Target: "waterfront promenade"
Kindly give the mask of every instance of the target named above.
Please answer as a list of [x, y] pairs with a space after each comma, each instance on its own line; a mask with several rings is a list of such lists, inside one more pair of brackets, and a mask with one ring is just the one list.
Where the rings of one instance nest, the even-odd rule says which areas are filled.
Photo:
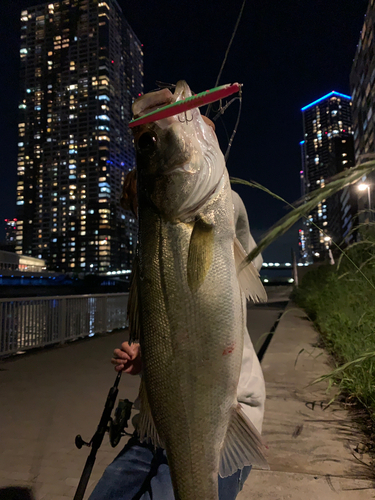
[[[126, 332], [122, 331], [19, 356], [0, 362], [0, 487], [16, 485], [33, 487], [36, 500], [67, 500], [73, 498], [89, 449], [85, 447], [78, 451], [74, 444], [75, 435], [80, 433], [85, 441], [91, 438], [99, 421], [108, 391], [116, 376], [109, 362], [113, 349], [126, 338]], [[356, 429], [347, 413], [335, 405], [324, 411], [319, 402], [328, 402], [331, 396], [325, 393], [325, 385], [306, 387], [311, 380], [328, 371], [327, 357], [315, 344], [318, 336], [301, 311], [289, 305], [289, 312], [283, 316], [262, 362], [267, 388], [267, 402], [263, 433], [268, 443], [271, 471], [253, 471], [239, 496], [238, 500], [314, 500], [364, 500], [375, 498], [367, 468], [357, 460], [369, 461], [368, 457], [356, 454], [354, 450], [362, 442], [362, 435]], [[111, 447], [106, 436], [99, 451], [87, 492], [89, 494], [106, 466], [120, 450], [121, 444], [116, 448]], [[124, 375], [120, 383], [119, 397], [134, 400], [137, 394], [139, 378]]]

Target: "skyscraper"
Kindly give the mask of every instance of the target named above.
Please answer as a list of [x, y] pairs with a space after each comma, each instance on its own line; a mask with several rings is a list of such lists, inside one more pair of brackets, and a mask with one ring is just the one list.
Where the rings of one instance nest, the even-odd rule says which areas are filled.
[[[353, 119], [355, 158], [359, 163], [367, 158], [361, 155], [375, 154], [375, 125], [374, 121], [375, 111], [375, 63], [374, 42], [375, 30], [374, 26], [375, 20], [375, 0], [370, 0], [366, 14], [358, 45], [356, 51], [350, 76], [350, 80], [353, 102]], [[360, 210], [368, 209], [373, 207], [375, 175], [371, 174], [368, 179], [364, 179], [363, 187], [368, 188], [357, 192]], [[368, 215], [363, 218], [363, 214], [360, 219], [363, 222], [369, 219]]]
[[[302, 170], [300, 174], [303, 181], [305, 194], [325, 186], [327, 179], [346, 168], [353, 166], [354, 161], [351, 108], [351, 97], [334, 91], [302, 108], [304, 139], [301, 143], [302, 153]], [[311, 211], [304, 223], [305, 259], [310, 261], [314, 257], [323, 257], [330, 244], [329, 238], [333, 239], [336, 243], [340, 243], [347, 228], [348, 223], [346, 219], [349, 209], [352, 216], [352, 206], [347, 199], [345, 207], [340, 200], [340, 195], [338, 194], [319, 204], [317, 208]]]
[[124, 176], [135, 164], [132, 137], [128, 129], [132, 102], [143, 90], [143, 56], [141, 44], [125, 19], [116, 0], [62, 0], [29, 8], [21, 12], [21, 82], [17, 198], [17, 252], [44, 258], [52, 269], [89, 272], [130, 269], [136, 240], [136, 228], [133, 216], [121, 208], [119, 203]]

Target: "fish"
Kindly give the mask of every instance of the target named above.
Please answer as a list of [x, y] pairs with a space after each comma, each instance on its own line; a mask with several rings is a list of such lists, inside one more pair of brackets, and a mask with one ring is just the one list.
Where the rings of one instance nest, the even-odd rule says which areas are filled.
[[[256, 301], [266, 301], [266, 294], [255, 267], [251, 264], [238, 274], [239, 265], [247, 255], [235, 237], [234, 211], [229, 176], [216, 134], [196, 108], [187, 112], [133, 128], [137, 161], [136, 169], [138, 205], [138, 247], [129, 299], [129, 317], [130, 341], [140, 341], [142, 357], [141, 406], [138, 431], [141, 440], [148, 440], [166, 450], [174, 492], [176, 500], [218, 500], [218, 475], [226, 477], [247, 465], [268, 469], [263, 440], [243, 411], [236, 398], [241, 365], [246, 314], [246, 297]], [[182, 80], [177, 83], [173, 94], [168, 88], [146, 94], [133, 103], [134, 119], [162, 106], [193, 95], [187, 83]]]

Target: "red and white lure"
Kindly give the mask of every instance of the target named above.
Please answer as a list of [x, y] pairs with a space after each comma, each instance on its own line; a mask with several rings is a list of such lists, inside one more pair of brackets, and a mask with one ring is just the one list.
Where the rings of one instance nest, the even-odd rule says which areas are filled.
[[214, 102], [227, 97], [241, 90], [242, 84], [235, 83], [233, 84], [228, 84], [217, 87], [178, 101], [155, 110], [145, 115], [133, 120], [129, 123], [129, 127], [131, 128], [166, 118], [185, 112], [194, 108], [200, 107]]

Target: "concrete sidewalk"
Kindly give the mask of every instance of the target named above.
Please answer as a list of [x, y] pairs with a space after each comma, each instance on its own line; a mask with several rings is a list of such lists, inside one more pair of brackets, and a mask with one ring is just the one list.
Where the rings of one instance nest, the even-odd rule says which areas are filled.
[[354, 451], [364, 438], [351, 419], [349, 413], [336, 403], [324, 410], [324, 406], [332, 399], [332, 393], [326, 394], [327, 382], [309, 387], [306, 386], [320, 376], [331, 371], [325, 351], [317, 347], [318, 335], [302, 310], [290, 303], [276, 330], [262, 363], [267, 389], [267, 398], [263, 434], [269, 447], [269, 457], [270, 471], [252, 471], [238, 500], [263, 499], [272, 500], [364, 500], [375, 498], [374, 482], [369, 479], [368, 468], [358, 460], [370, 463], [369, 457], [358, 454]]
[[[90, 449], [76, 450], [74, 443], [75, 435], [79, 433], [86, 441], [91, 438], [99, 421], [108, 391], [116, 376], [108, 362], [113, 350], [125, 339], [125, 332], [119, 332], [21, 356], [0, 363], [0, 487], [16, 485], [33, 487], [37, 500], [72, 500]], [[262, 363], [266, 380], [268, 393], [263, 433], [269, 445], [270, 472], [253, 471], [238, 499], [297, 500], [361, 500], [375, 498], [372, 482], [364, 479], [367, 469], [352, 456], [352, 451], [362, 439], [345, 411], [336, 406], [323, 411], [320, 406], [321, 401], [328, 402], [331, 396], [325, 394], [326, 384], [305, 389], [307, 384], [320, 375], [328, 372], [327, 357], [321, 349], [313, 347], [318, 336], [302, 311], [293, 309], [289, 304], [289, 312], [283, 316]], [[121, 449], [122, 444], [113, 450], [106, 436], [97, 456], [86, 497], [91, 491], [107, 465]], [[135, 400], [139, 382], [138, 377], [124, 376], [120, 384], [119, 397]], [[306, 403], [315, 401], [314, 409]]]
[[[116, 374], [109, 362], [114, 348], [120, 346], [128, 335], [122, 331], [68, 344], [56, 348], [48, 349], [3, 361], [0, 365], [0, 487], [15, 485], [32, 487], [37, 500], [72, 500], [90, 449], [86, 447], [79, 450], [74, 445], [75, 436], [80, 433], [85, 441], [89, 441], [97, 428], [109, 390], [115, 380]], [[97, 456], [87, 491], [86, 499], [106, 467], [120, 451], [122, 443], [116, 448], [112, 448], [106, 435]], [[134, 401], [138, 393], [139, 377], [123, 376], [120, 384], [119, 397]]]

